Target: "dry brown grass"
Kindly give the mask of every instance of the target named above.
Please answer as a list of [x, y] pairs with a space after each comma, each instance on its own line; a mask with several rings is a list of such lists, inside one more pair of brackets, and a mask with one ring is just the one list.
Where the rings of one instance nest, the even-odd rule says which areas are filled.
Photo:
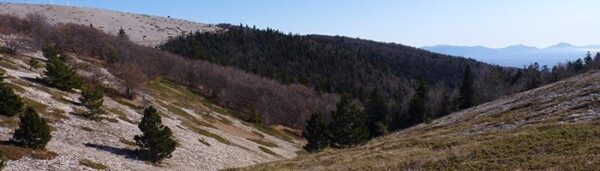
[[136, 146], [137, 148], [137, 146], [136, 142], [128, 139], [122, 138], [120, 138], [119, 141], [124, 144], [127, 145], [132, 146]]
[[80, 159], [79, 162], [80, 165], [82, 165], [98, 170], [107, 170], [108, 168], [108, 167], [101, 163], [95, 162], [91, 160], [87, 159]]
[[20, 147], [12, 145], [7, 142], [2, 142], [2, 144], [0, 144], [0, 150], [2, 151], [4, 160], [18, 160], [24, 157], [30, 157], [34, 159], [43, 160], [50, 160], [58, 156], [58, 154], [54, 152], [43, 149], [33, 149]]
[[553, 125], [523, 128], [512, 130], [481, 134], [465, 135], [440, 135], [428, 137], [424, 136], [415, 136], [403, 137], [396, 135], [373, 141], [366, 145], [351, 149], [332, 150], [330, 149], [320, 153], [307, 155], [291, 160], [264, 164], [248, 168], [248, 170], [275, 170], [280, 169], [303, 170], [312, 170], [316, 168], [322, 168], [326, 170], [419, 170], [501, 170], [506, 169], [543, 170], [547, 169], [572, 170], [592, 170], [600, 165], [600, 136], [600, 124], [580, 124], [578, 125]]
[[504, 98], [438, 119], [430, 124], [423, 124], [372, 140], [366, 144], [351, 149], [328, 149], [316, 154], [300, 155], [294, 159], [256, 165], [242, 170], [597, 170], [600, 166], [600, 124], [599, 119], [600, 105], [596, 102], [600, 95], [600, 70], [592, 73], [530, 91]]

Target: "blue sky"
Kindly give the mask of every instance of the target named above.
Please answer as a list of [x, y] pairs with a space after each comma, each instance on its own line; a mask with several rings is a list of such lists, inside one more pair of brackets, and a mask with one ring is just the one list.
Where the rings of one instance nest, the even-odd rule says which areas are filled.
[[[316, 34], [341, 35], [387, 42], [395, 42], [419, 47], [429, 45], [443, 44], [462, 45], [481, 45], [493, 47], [500, 47], [516, 44], [522, 44], [543, 47], [562, 42], [567, 42], [578, 45], [600, 44], [600, 1], [596, 0], [368, 0], [199, 0], [69, 0], [72, 5], [91, 7], [180, 18], [206, 23], [226, 23], [255, 25], [260, 28], [272, 27], [283, 31], [304, 34]], [[48, 3], [52, 0], [24, 0], [29, 3]], [[65, 0], [53, 0], [55, 4], [64, 4]], [[0, 1], [23, 2], [23, 0], [0, 0]]]

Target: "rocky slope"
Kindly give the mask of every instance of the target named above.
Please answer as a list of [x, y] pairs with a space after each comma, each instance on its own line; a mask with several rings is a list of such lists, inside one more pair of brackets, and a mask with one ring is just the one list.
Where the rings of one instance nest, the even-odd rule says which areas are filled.
[[420, 170], [501, 170], [505, 169], [514, 170], [596, 170], [600, 164], [600, 113], [600, 71], [593, 71], [560, 82], [504, 98], [443, 117], [428, 124], [423, 124], [379, 138], [359, 147], [339, 150], [329, 150], [316, 154], [301, 156], [291, 160], [281, 161], [250, 167], [249, 170]]
[[[66, 92], [46, 86], [38, 80], [43, 77], [43, 68], [35, 69], [26, 64], [33, 58], [42, 62], [46, 60], [39, 51], [20, 53], [16, 55], [0, 54], [0, 72], [5, 72], [6, 80], [25, 101], [29, 106], [33, 106], [43, 117], [49, 120], [52, 127], [52, 138], [47, 147], [47, 151], [32, 151], [4, 143], [10, 138], [18, 123], [18, 117], [0, 117], [0, 148], [8, 160], [5, 170], [84, 170], [105, 168], [111, 170], [212, 170], [244, 166], [276, 160], [295, 157], [299, 148], [297, 137], [291, 133], [271, 128], [259, 128], [230, 116], [226, 110], [195, 94], [186, 88], [173, 83], [167, 80], [157, 79], [144, 84], [140, 92], [142, 97], [132, 101], [118, 97], [104, 97], [104, 108], [107, 112], [101, 119], [95, 120], [86, 119], [76, 115], [86, 109], [78, 104], [79, 92]], [[179, 145], [170, 159], [165, 160], [164, 164], [154, 165], [137, 159], [132, 153], [136, 147], [133, 141], [133, 136], [141, 133], [136, 125], [141, 119], [142, 108], [147, 105], [154, 105], [162, 114], [164, 124], [172, 129]], [[70, 53], [81, 76], [94, 74], [108, 87], [119, 88], [121, 81], [112, 75], [89, 58]]]
[[155, 46], [166, 42], [169, 38], [196, 31], [216, 31], [222, 29], [212, 25], [199, 23], [167, 17], [152, 16], [107, 10], [90, 8], [50, 5], [17, 4], [13, 3], [0, 3], [0, 14], [9, 14], [24, 17], [28, 14], [33, 13], [38, 13], [47, 17], [49, 22], [53, 24], [62, 23], [73, 23], [85, 25], [92, 25], [107, 33], [112, 33], [116, 34], [120, 28], [124, 29], [132, 41], [141, 45]]

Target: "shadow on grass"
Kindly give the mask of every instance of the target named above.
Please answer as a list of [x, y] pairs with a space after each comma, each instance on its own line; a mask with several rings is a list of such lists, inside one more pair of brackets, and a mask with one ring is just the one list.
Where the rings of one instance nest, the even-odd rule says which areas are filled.
[[25, 77], [24, 76], [20, 77], [20, 78], [28, 81], [33, 83], [37, 83], [48, 87], [52, 87], [51, 86], [48, 81], [42, 78], [34, 77], [36, 78], [29, 77]]
[[129, 159], [142, 160], [138, 158], [136, 150], [129, 149], [125, 148], [120, 148], [103, 145], [88, 143], [84, 143], [85, 146], [88, 147], [94, 148], [100, 150], [109, 152], [116, 155], [124, 156]]
[[[19, 77], [30, 82], [35, 83], [36, 83], [45, 87], [46, 88], [53, 88], [58, 91], [64, 91], [73, 93], [75, 91], [71, 90], [65, 90], [58, 88], [55, 87], [46, 80], [43, 78], [35, 77], [37, 78], [25, 77]], [[59, 96], [57, 100], [58, 100], [74, 105], [82, 105], [81, 103]], [[47, 93], [51, 93], [52, 95], [56, 95], [50, 92], [49, 92]], [[48, 91], [50, 91], [49, 89]]]

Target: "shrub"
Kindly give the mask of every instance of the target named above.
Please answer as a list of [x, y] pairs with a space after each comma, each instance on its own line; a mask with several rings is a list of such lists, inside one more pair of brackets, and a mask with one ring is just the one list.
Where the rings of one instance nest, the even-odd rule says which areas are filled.
[[33, 108], [27, 107], [24, 112], [20, 117], [19, 128], [15, 132], [11, 140], [15, 144], [19, 146], [30, 148], [39, 149], [43, 149], [51, 138], [50, 130], [50, 126], [48, 124], [45, 119], [41, 118]]
[[48, 60], [45, 73], [46, 77], [46, 81], [51, 85], [59, 89], [64, 90], [70, 90], [74, 88], [80, 88], [83, 82], [83, 79], [77, 75], [76, 71], [71, 67], [67, 65], [65, 55], [61, 53], [59, 53], [57, 49], [52, 46], [46, 46], [43, 50], [43, 54]]
[[104, 110], [102, 109], [103, 101], [103, 96], [102, 91], [87, 87], [82, 89], [82, 94], [79, 100], [80, 100], [81, 104], [86, 107], [88, 111], [85, 115], [85, 116], [90, 117], [94, 117], [100, 115], [104, 113]]
[[31, 58], [28, 63], [29, 67], [30, 65], [30, 70], [32, 70], [36, 69], [41, 68], [41, 63], [39, 62], [40, 61], [34, 58]]
[[369, 135], [367, 124], [367, 115], [364, 111], [359, 109], [357, 105], [352, 102], [352, 97], [348, 94], [344, 94], [341, 98], [337, 105], [337, 109], [332, 115], [332, 120], [329, 125], [329, 129], [331, 133], [331, 146], [339, 148], [345, 148], [354, 146], [364, 142], [368, 139]]
[[0, 76], [0, 114], [2, 114], [8, 116], [13, 116], [18, 114], [22, 111], [24, 104], [19, 96], [15, 94], [13, 89], [9, 87], [5, 82], [4, 84], [4, 77]]
[[138, 151], [142, 159], [153, 161], [151, 162], [160, 162], [162, 159], [171, 157], [171, 153], [175, 150], [177, 144], [172, 135], [172, 131], [167, 127], [162, 124], [161, 118], [154, 107], [150, 106], [145, 109], [143, 118], [138, 127], [142, 132], [142, 135], [136, 135], [134, 139], [139, 147]]
[[324, 119], [322, 115], [318, 113], [314, 113], [307, 122], [305, 130], [302, 135], [307, 139], [308, 143], [303, 147], [306, 151], [311, 152], [317, 152], [325, 148], [329, 145], [329, 133], [327, 128], [327, 124]]

